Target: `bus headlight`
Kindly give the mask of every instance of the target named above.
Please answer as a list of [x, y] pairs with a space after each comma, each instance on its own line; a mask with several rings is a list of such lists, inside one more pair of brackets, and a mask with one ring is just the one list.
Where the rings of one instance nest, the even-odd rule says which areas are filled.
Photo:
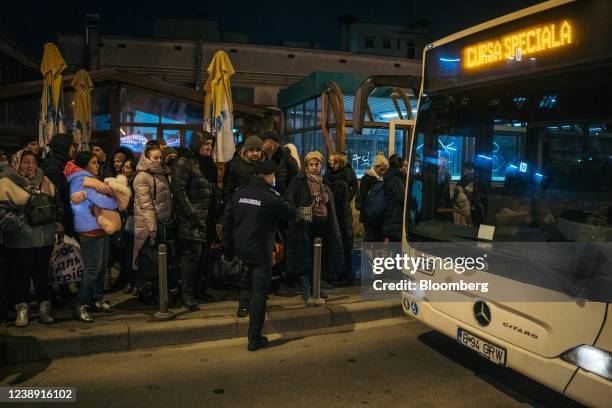
[[581, 345], [561, 355], [562, 359], [585, 370], [593, 373], [612, 381], [612, 353], [587, 345]]

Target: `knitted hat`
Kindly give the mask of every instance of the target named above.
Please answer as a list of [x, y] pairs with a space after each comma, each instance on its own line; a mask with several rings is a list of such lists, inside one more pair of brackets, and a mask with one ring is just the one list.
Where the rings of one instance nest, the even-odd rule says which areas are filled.
[[249, 136], [251, 137], [247, 138], [243, 145], [242, 150], [242, 151], [255, 150], [261, 150], [263, 142], [262, 141], [259, 137], [255, 136]]
[[375, 158], [374, 165], [374, 167], [378, 166], [382, 166], [387, 167], [389, 166], [388, 160], [385, 158], [383, 154], [377, 154]]
[[258, 162], [255, 166], [255, 174], [267, 175], [275, 173], [276, 169], [276, 166], [272, 160], [264, 160], [266, 161]]
[[322, 165], [324, 163], [324, 159], [323, 155], [320, 152], [316, 151], [312, 151], [308, 153], [307, 153], [304, 160], [304, 162], [306, 165], [309, 161], [314, 159], [319, 161]]

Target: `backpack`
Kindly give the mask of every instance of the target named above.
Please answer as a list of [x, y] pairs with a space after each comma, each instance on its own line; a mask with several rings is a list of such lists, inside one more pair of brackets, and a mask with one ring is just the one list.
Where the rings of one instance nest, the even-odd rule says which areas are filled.
[[35, 226], [47, 224], [58, 221], [57, 213], [59, 209], [58, 202], [56, 198], [40, 191], [40, 189], [32, 188], [34, 189], [27, 189], [20, 185], [17, 186], [26, 191], [30, 196], [23, 209], [28, 222], [31, 226]]
[[368, 216], [372, 218], [377, 218], [383, 216], [387, 206], [386, 199], [385, 200], [384, 181], [379, 181], [370, 188], [367, 194], [365, 204], [365, 209]]

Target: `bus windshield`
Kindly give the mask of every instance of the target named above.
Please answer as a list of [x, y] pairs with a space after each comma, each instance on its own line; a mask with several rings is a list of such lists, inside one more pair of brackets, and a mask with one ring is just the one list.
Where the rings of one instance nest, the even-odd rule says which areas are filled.
[[612, 240], [612, 96], [612, 62], [600, 61], [531, 75], [436, 91], [427, 88], [427, 65], [414, 137], [406, 214], [406, 227], [409, 241], [469, 241], [480, 240], [526, 242], [608, 242]]

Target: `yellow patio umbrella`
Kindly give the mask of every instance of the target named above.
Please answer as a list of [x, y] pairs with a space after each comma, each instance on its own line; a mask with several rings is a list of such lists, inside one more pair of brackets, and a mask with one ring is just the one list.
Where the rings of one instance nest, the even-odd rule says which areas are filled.
[[41, 101], [41, 110], [39, 122], [39, 143], [44, 156], [48, 150], [48, 146], [49, 142], [55, 134], [65, 132], [63, 121], [63, 79], [61, 74], [67, 67], [56, 44], [48, 43], [44, 45], [43, 59], [41, 63], [40, 70], [44, 78], [43, 89]]
[[81, 150], [89, 150], [89, 146], [91, 135], [91, 93], [93, 90], [93, 84], [88, 72], [82, 69], [77, 72], [70, 85], [75, 89], [75, 94], [73, 104], [73, 118], [74, 122], [73, 131], [74, 141], [80, 145]]
[[226, 162], [232, 159], [235, 150], [235, 146], [233, 134], [233, 105], [231, 91], [230, 78], [235, 72], [228, 55], [223, 51], [217, 51], [207, 69], [209, 75], [204, 88], [205, 92], [204, 111], [204, 128], [212, 133], [216, 137], [215, 154], [217, 162]]

